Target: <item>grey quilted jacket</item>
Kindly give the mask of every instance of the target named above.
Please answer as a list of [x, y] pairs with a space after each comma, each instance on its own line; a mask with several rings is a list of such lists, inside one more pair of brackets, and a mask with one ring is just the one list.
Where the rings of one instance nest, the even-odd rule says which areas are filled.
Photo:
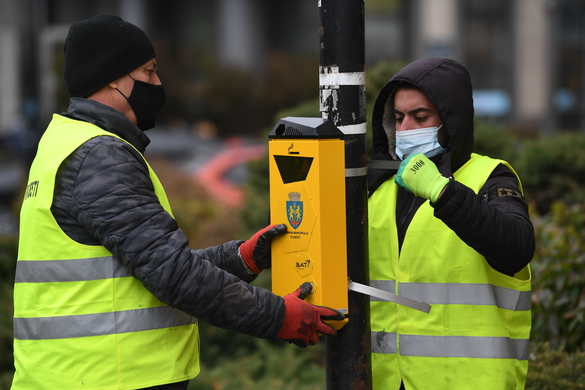
[[143, 285], [161, 301], [213, 325], [253, 336], [270, 339], [276, 337], [284, 318], [284, 300], [266, 290], [249, 284], [255, 277], [248, 274], [237, 253], [241, 241], [231, 241], [218, 246], [197, 250], [189, 248], [187, 238], [174, 219], [163, 209], [156, 195], [144, 160], [140, 153], [144, 153], [150, 139], [120, 112], [97, 102], [80, 98], [73, 98], [64, 116], [94, 124], [121, 137], [133, 145], [136, 149], [116, 137], [98, 136], [84, 143], [64, 161], [58, 171], [52, 212], [60, 226], [73, 240], [88, 245], [102, 245], [114, 254]]

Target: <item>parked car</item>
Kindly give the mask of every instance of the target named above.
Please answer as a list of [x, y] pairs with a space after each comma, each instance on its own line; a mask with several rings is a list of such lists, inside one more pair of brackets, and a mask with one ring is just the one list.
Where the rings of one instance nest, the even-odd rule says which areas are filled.
[[161, 156], [167, 158], [205, 188], [219, 201], [227, 205], [237, 207], [244, 204], [244, 195], [243, 186], [247, 181], [249, 174], [246, 164], [247, 162], [260, 159], [267, 152], [267, 141], [243, 137], [215, 138], [206, 138], [186, 129], [166, 128], [158, 127], [147, 132], [152, 144], [147, 147], [147, 156]]

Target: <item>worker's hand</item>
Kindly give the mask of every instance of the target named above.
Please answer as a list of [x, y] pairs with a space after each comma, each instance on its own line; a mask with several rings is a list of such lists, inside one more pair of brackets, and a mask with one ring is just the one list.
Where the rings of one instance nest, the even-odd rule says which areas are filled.
[[247, 266], [253, 273], [258, 274], [264, 269], [269, 269], [271, 266], [271, 243], [272, 239], [286, 232], [288, 227], [284, 224], [277, 225], [270, 225], [254, 234], [250, 239], [241, 244], [239, 251], [240, 256]]
[[401, 164], [394, 180], [396, 184], [403, 187], [410, 192], [418, 196], [431, 200], [432, 203], [436, 202], [445, 187], [449, 183], [449, 179], [441, 175], [435, 164], [431, 161], [422, 153], [418, 153], [407, 157]]
[[303, 300], [310, 292], [312, 287], [310, 283], [305, 282], [294, 292], [284, 297], [285, 307], [285, 313], [284, 322], [278, 334], [279, 338], [303, 348], [317, 343], [319, 339], [318, 332], [327, 335], [336, 335], [335, 329], [322, 320], [342, 320], [345, 318], [343, 314], [335, 310], [329, 308], [312, 305]]

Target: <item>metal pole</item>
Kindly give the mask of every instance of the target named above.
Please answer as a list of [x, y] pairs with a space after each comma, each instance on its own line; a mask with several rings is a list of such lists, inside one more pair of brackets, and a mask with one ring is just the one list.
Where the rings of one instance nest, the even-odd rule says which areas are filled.
[[[367, 261], [367, 178], [365, 68], [365, 33], [364, 19], [365, 5], [364, 0], [319, 0], [320, 70], [320, 110], [323, 118], [331, 120], [345, 135], [346, 201], [348, 276], [354, 282], [368, 284]], [[369, 296], [349, 291], [349, 323], [338, 331], [338, 337], [326, 340], [327, 389], [332, 390], [348, 389], [349, 390], [371, 389], [370, 355]]]

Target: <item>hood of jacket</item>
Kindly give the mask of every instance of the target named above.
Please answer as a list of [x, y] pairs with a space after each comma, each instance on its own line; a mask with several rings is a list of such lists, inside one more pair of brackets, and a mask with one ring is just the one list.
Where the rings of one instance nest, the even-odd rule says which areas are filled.
[[[474, 140], [474, 112], [471, 80], [469, 74], [464, 66], [455, 60], [442, 58], [426, 58], [415, 61], [398, 71], [385, 85], [380, 92], [374, 106], [372, 119], [373, 137], [373, 146], [372, 150], [373, 160], [398, 160], [394, 152], [395, 142], [395, 117], [393, 111], [393, 96], [396, 88], [402, 84], [414, 86], [421, 90], [437, 108], [444, 130], [448, 136], [448, 142], [443, 153], [433, 159], [444, 176], [449, 177], [469, 159], [473, 150]], [[369, 184], [370, 194], [381, 184], [396, 172], [373, 169], [369, 178]]]

